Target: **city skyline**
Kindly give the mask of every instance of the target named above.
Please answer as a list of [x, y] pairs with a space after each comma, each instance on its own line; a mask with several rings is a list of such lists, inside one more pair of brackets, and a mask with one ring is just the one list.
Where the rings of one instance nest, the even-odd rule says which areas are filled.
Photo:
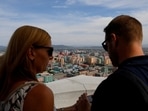
[[139, 1], [131, 0], [127, 1], [107, 0], [24, 0], [26, 1], [15, 0], [11, 1], [9, 0], [1, 1], [0, 8], [0, 35], [1, 33], [0, 40], [0, 46], [7, 46], [9, 40], [15, 29], [22, 25], [32, 25], [40, 27], [44, 29], [51, 35], [52, 39], [52, 44], [55, 45], [79, 46], [101, 46], [102, 41], [104, 41], [104, 34], [103, 30], [106, 25], [116, 16], [122, 14], [127, 14], [137, 18], [142, 23], [143, 27], [143, 37], [144, 35], [143, 45], [148, 44], [148, 20], [147, 22], [148, 16], [148, 6], [147, 8], [148, 1], [146, 0]]

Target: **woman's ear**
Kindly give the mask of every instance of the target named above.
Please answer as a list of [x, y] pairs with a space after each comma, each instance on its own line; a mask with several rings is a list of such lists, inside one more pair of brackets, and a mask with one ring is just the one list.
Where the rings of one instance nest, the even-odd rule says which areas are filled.
[[35, 58], [35, 53], [33, 47], [30, 47], [27, 52], [28, 59], [29, 58], [32, 62]]

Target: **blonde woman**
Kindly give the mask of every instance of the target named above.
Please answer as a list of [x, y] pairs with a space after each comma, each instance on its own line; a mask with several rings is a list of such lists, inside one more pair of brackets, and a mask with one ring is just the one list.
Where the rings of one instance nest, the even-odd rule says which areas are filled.
[[11, 38], [6, 51], [4, 55], [1, 57], [0, 62], [0, 111], [53, 111], [54, 109], [54, 101], [53, 92], [47, 87], [43, 84], [39, 83], [36, 77], [36, 74], [45, 71], [48, 63], [53, 58], [52, 55], [53, 50], [51, 42], [51, 36], [44, 30], [38, 27], [25, 25], [18, 28], [13, 34]]

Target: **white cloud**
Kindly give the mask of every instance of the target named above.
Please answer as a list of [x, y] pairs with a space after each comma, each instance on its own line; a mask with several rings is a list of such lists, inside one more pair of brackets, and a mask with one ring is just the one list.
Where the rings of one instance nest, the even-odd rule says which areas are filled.
[[100, 5], [105, 6], [111, 8], [132, 8], [135, 7], [133, 8], [147, 7], [148, 0], [147, 2], [147, 0], [137, 1], [135, 3], [135, 0], [68, 0], [66, 1], [72, 4], [79, 2], [87, 5]]
[[78, 0], [66, 0], [66, 4], [69, 5], [75, 4], [77, 1]]

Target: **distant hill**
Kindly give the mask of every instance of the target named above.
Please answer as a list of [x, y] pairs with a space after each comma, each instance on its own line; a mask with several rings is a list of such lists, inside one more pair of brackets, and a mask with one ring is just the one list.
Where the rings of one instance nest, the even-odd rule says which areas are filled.
[[[74, 46], [60, 45], [53, 45], [54, 49], [73, 49], [77, 48], [88, 49], [96, 49], [101, 48], [103, 47], [97, 46]], [[6, 46], [0, 46], [0, 52], [2, 52], [6, 50]]]
[[54, 49], [70, 49], [75, 47], [72, 46], [60, 45], [53, 45]]
[[0, 46], [0, 52], [4, 52], [6, 50], [6, 46]]
[[70, 49], [81, 48], [86, 49], [84, 48], [89, 49], [87, 48], [91, 49], [94, 49], [103, 48], [99, 46], [74, 46], [60, 45], [53, 45], [54, 49]]
[[148, 48], [148, 44], [143, 44], [143, 48]]

